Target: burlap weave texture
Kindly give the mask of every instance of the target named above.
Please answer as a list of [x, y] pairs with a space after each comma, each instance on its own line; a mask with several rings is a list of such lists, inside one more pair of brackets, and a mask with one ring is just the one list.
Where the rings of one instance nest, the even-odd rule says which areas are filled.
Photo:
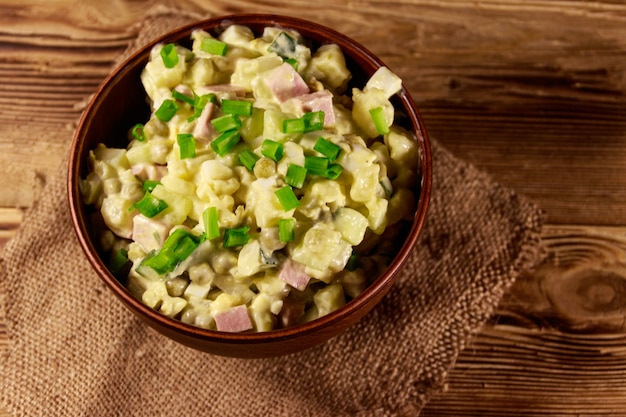
[[[473, 333], [479, 329], [518, 274], [538, 260], [542, 214], [537, 207], [449, 153], [433, 139], [433, 192], [427, 221], [415, 251], [389, 295], [358, 325], [323, 345], [285, 357], [257, 360], [225, 358], [201, 353], [168, 340], [131, 316], [98, 280], [81, 251], [72, 230], [66, 200], [65, 161], [25, 217], [23, 227], [1, 254], [0, 305], [4, 308], [11, 340], [7, 354], [0, 362], [0, 406], [17, 416], [345, 416], [350, 415], [373, 416], [417, 415], [433, 393], [442, 388], [445, 377]], [[186, 18], [173, 19], [168, 11], [153, 15], [129, 51], [155, 36], [185, 22]]]

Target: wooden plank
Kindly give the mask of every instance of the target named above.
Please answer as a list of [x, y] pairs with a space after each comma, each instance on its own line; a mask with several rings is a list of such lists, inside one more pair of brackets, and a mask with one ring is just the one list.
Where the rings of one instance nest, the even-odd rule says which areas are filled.
[[[422, 414], [427, 416], [574, 415], [625, 415], [626, 321], [621, 308], [625, 298], [626, 176], [626, 3], [612, 0], [484, 0], [419, 0], [340, 2], [332, 0], [309, 1], [193, 0], [88, 2], [4, 0], [0, 6], [0, 104], [0, 182], [0, 248], [13, 236], [23, 217], [18, 207], [30, 206], [43, 180], [54, 172], [67, 153], [67, 147], [84, 102], [104, 78], [138, 28], [132, 25], [159, 3], [205, 14], [222, 14], [239, 11], [276, 12], [312, 19], [343, 31], [376, 52], [404, 80], [418, 104], [430, 133], [457, 155], [490, 173], [496, 180], [532, 198], [546, 210], [550, 224], [543, 233], [547, 261], [520, 279], [502, 301], [496, 314], [460, 356], [449, 377], [447, 392], [437, 395]], [[7, 347], [6, 321], [0, 316], [0, 352]]]
[[0, 207], [0, 251], [12, 237], [13, 238], [20, 226], [23, 219], [23, 211], [19, 209], [11, 207]]
[[[383, 3], [361, 2], [358, 10], [334, 2], [329, 6], [341, 14], [322, 13], [320, 8], [305, 8], [301, 15], [341, 29], [380, 55], [404, 80], [418, 103], [431, 134], [458, 155], [486, 170], [501, 182], [534, 199], [546, 209], [553, 223], [622, 224], [626, 221], [626, 187], [622, 161], [626, 158], [626, 79], [626, 30], [624, 5], [608, 1], [594, 2], [494, 1], [482, 2], [479, 9], [470, 1], [420, 2], [403, 1], [390, 8]], [[11, 192], [0, 195], [0, 205], [31, 205], [33, 193], [18, 189], [23, 178], [32, 178], [35, 171], [48, 176], [65, 156], [72, 125], [81, 113], [75, 104], [88, 96], [108, 73], [115, 56], [123, 50], [133, 31], [134, 12], [145, 13], [155, 2], [139, 2], [131, 7], [120, 1], [106, 10], [100, 5], [71, 7], [61, 5], [45, 6], [32, 11], [13, 5], [6, 17], [35, 13], [33, 23], [20, 21], [0, 26], [0, 38], [7, 43], [0, 82], [0, 111], [11, 122], [0, 128], [0, 167], [12, 166], [1, 177]], [[203, 3], [183, 2], [182, 7], [217, 14], [243, 7], [258, 11], [272, 11], [273, 5], [262, 2], [239, 2], [237, 6], [224, 2]], [[22, 132], [16, 136], [14, 126], [29, 122], [29, 129], [45, 126], [47, 147], [23, 143]], [[299, 1], [283, 11], [295, 15]], [[64, 86], [59, 82], [70, 74], [71, 84]], [[19, 98], [11, 99], [10, 91], [17, 91]], [[387, 18], [370, 19], [375, 13]], [[61, 102], [54, 98], [63, 93]]]
[[453, 415], [460, 416], [593, 415], [598, 416], [623, 415], [626, 411], [626, 315], [623, 307], [626, 303], [626, 227], [549, 226], [545, 227], [542, 238], [547, 258], [536, 269], [521, 277], [503, 299], [496, 314], [460, 356], [450, 375], [446, 393], [437, 394], [424, 411], [423, 416]]

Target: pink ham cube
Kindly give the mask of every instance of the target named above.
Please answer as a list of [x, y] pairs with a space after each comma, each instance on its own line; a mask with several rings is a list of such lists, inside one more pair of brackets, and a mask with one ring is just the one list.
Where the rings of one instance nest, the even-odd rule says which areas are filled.
[[141, 245], [143, 249], [147, 252], [154, 250], [158, 250], [163, 244], [168, 235], [170, 228], [171, 227], [159, 221], [148, 218], [141, 214], [139, 214], [133, 217], [133, 226], [132, 239]]
[[154, 165], [141, 163], [132, 166], [131, 169], [132, 174], [136, 176], [143, 181], [148, 180], [156, 181], [160, 181], [164, 175], [168, 172], [166, 166], [158, 165]]
[[305, 266], [290, 259], [287, 259], [283, 265], [279, 273], [278, 277], [285, 282], [297, 290], [302, 291], [306, 288], [311, 277], [305, 273]]
[[271, 70], [265, 79], [265, 82], [275, 98], [280, 102], [284, 102], [292, 98], [309, 93], [309, 87], [297, 71], [288, 63], [283, 63], [283, 64]]
[[198, 139], [210, 139], [216, 135], [215, 130], [210, 122], [214, 115], [217, 109], [215, 105], [209, 102], [205, 106], [197, 120], [193, 133], [193, 136]]
[[335, 124], [335, 116], [333, 104], [333, 95], [327, 90], [323, 90], [299, 96], [293, 99], [300, 104], [299, 105], [303, 112], [311, 112], [324, 111], [324, 126]]
[[252, 329], [253, 327], [251, 320], [249, 316], [247, 307], [244, 305], [239, 305], [223, 312], [216, 314], [214, 318], [218, 331], [229, 332], [241, 332]]

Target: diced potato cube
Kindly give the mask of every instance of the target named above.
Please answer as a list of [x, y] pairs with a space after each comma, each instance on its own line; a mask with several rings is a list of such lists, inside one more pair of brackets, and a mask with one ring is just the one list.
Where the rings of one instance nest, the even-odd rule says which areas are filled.
[[394, 115], [394, 107], [387, 97], [385, 91], [375, 88], [368, 89], [366, 92], [355, 88], [353, 91], [353, 105], [352, 114], [355, 121], [359, 127], [369, 139], [380, 136], [369, 111], [380, 107], [383, 109], [383, 113], [388, 126], [393, 125]]
[[317, 306], [318, 317], [324, 316], [336, 310], [345, 305], [345, 296], [341, 284], [335, 283], [322, 288], [315, 294], [313, 298], [316, 308]]
[[335, 228], [341, 233], [343, 238], [349, 243], [354, 246], [358, 245], [363, 239], [366, 231], [369, 224], [368, 219], [359, 212], [349, 207], [344, 207], [336, 211], [334, 222]]
[[361, 202], [367, 202], [376, 196], [376, 192], [378, 188], [380, 166], [377, 164], [372, 164], [370, 165], [366, 165], [359, 168], [354, 172], [352, 185], [349, 192], [350, 196], [354, 201]]
[[326, 282], [331, 278], [333, 273], [342, 270], [345, 266], [352, 252], [352, 246], [343, 239], [341, 233], [334, 229], [333, 226], [327, 223], [317, 223], [305, 233], [300, 244], [294, 249], [292, 257], [294, 261], [301, 263], [308, 267], [307, 273], [316, 278]]
[[386, 67], [380, 67], [372, 76], [368, 81], [364, 89], [366, 91], [369, 89], [374, 88], [379, 89], [384, 91], [387, 98], [389, 98], [400, 91], [402, 87], [402, 80], [395, 74]]
[[312, 57], [306, 73], [314, 77], [332, 89], [338, 92], [342, 92], [351, 78], [351, 74], [347, 67], [344, 55], [338, 45], [332, 44], [328, 44], [322, 46], [315, 51]]
[[118, 194], [113, 194], [104, 198], [101, 207], [101, 213], [105, 223], [117, 236], [125, 238], [132, 238], [133, 223], [132, 221], [133, 215], [131, 208], [133, 202]]
[[[281, 65], [283, 62], [280, 57], [273, 55], [269, 55], [253, 59], [246, 59], [244, 58], [237, 60], [234, 71], [230, 79], [231, 84], [243, 87], [248, 91], [253, 91], [252, 81], [257, 77], [262, 77], [264, 72], [268, 71]], [[259, 92], [255, 90], [255, 95]], [[260, 85], [263, 83], [257, 83]]]

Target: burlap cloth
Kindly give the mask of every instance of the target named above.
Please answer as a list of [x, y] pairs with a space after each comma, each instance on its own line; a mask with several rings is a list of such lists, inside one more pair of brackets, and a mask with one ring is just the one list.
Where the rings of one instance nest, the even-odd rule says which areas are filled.
[[[71, 226], [66, 199], [65, 174], [66, 162], [62, 163], [57, 175], [49, 180], [35, 204], [26, 213], [21, 231], [4, 248], [1, 259], [0, 306], [4, 307], [10, 341], [5, 357], [0, 361], [0, 407], [16, 416], [343, 416], [417, 415], [433, 393], [440, 390], [461, 349], [482, 325], [518, 274], [538, 260], [542, 213], [538, 208], [467, 163], [458, 160], [433, 139], [433, 193], [427, 221], [415, 251], [396, 284], [383, 302], [355, 327], [319, 347], [285, 357], [257, 360], [225, 358], [202, 353], [172, 342], [139, 322], [109, 293], [91, 269], [78, 244]], [[127, 52], [160, 33], [186, 22], [191, 16], [174, 15], [162, 10], [151, 17]]]

